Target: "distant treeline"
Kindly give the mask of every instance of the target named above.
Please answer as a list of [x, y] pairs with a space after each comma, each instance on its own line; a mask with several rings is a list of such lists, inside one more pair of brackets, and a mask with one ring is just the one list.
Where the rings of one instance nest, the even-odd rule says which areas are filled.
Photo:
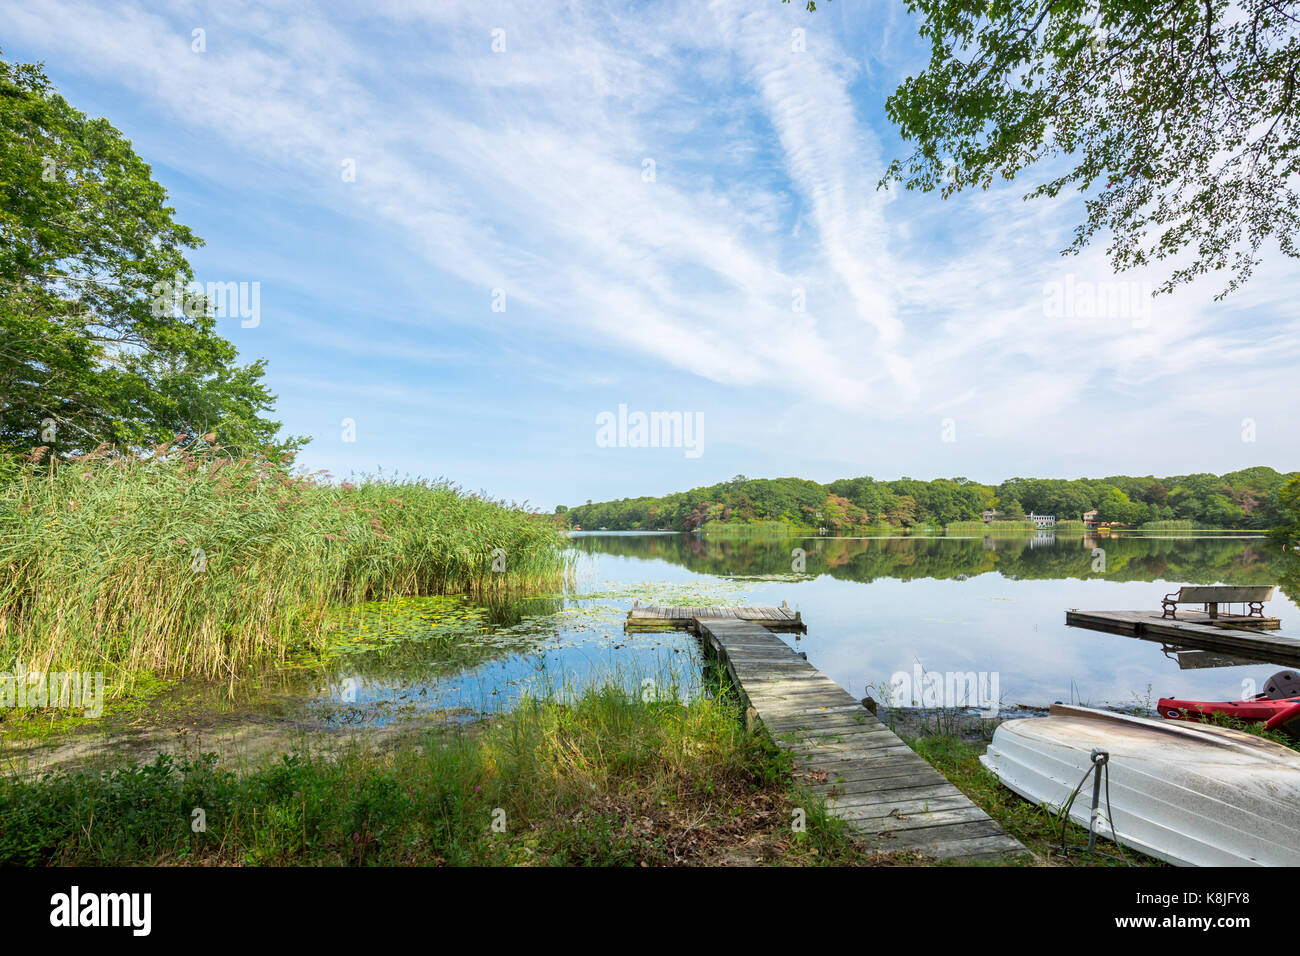
[[1203, 473], [1160, 478], [1119, 476], [1096, 479], [1051, 479], [1013, 478], [994, 486], [959, 478], [924, 481], [908, 478], [882, 482], [870, 477], [840, 479], [827, 484], [799, 478], [751, 479], [741, 475], [723, 483], [659, 497], [644, 497], [557, 508], [572, 524], [588, 530], [693, 530], [703, 525], [734, 526], [762, 524], [821, 529], [842, 533], [876, 528], [940, 527], [956, 522], [980, 520], [986, 510], [995, 510], [999, 520], [1024, 521], [1027, 514], [1054, 515], [1060, 520], [1080, 521], [1085, 512], [1096, 510], [1098, 521], [1136, 526], [1152, 522], [1190, 522], [1192, 526], [1231, 529], [1271, 529], [1294, 521], [1289, 511], [1300, 485], [1300, 472], [1280, 473], [1262, 465], [1222, 475]]

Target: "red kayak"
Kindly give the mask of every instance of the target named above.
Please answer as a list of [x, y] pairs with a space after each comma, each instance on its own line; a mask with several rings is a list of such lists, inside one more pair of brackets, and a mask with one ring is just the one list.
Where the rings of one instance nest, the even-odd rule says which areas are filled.
[[1272, 700], [1258, 697], [1232, 702], [1212, 702], [1161, 698], [1158, 703], [1161, 715], [1170, 719], [1196, 719], [1197, 715], [1223, 714], [1247, 722], [1263, 722], [1265, 730], [1279, 730], [1300, 738], [1300, 697]]
[[1201, 715], [1221, 714], [1247, 722], [1263, 724], [1265, 730], [1280, 731], [1300, 738], [1300, 692], [1300, 676], [1292, 671], [1283, 671], [1273, 676], [1265, 685], [1264, 692], [1249, 699], [1227, 702], [1215, 702], [1162, 698], [1158, 702], [1159, 713], [1165, 718], [1195, 720]]

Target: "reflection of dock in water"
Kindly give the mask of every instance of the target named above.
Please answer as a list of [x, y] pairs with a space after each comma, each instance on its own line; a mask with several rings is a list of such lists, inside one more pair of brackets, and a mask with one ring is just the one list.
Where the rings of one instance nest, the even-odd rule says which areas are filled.
[[1181, 670], [1191, 670], [1256, 665], [1273, 663], [1262, 659], [1240, 656], [1230, 656], [1225, 654], [1166, 643], [1162, 647], [1162, 651], [1166, 657], [1176, 661]]
[[[1256, 662], [1300, 666], [1300, 639], [1276, 631], [1280, 626], [1279, 619], [1220, 614], [1215, 620], [1208, 613], [1179, 609], [1177, 619], [1163, 618], [1159, 611], [1140, 610], [1118, 611], [1081, 611], [1072, 609], [1066, 612], [1066, 625], [1138, 638], [1184, 649], [1213, 652], [1241, 663]], [[1207, 663], [1200, 666], [1231, 666]]]

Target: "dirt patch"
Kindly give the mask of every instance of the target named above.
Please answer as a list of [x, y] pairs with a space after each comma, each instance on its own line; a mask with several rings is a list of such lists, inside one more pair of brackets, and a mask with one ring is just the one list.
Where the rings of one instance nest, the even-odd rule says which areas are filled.
[[287, 716], [265, 713], [196, 711], [152, 716], [147, 719], [82, 724], [69, 732], [42, 738], [22, 734], [0, 738], [0, 772], [32, 776], [55, 770], [75, 771], [104, 769], [127, 763], [148, 763], [161, 753], [180, 754], [217, 753], [223, 763], [236, 769], [253, 766], [274, 755], [295, 750], [328, 751], [353, 745], [381, 749], [420, 731], [461, 722], [463, 715], [445, 712], [427, 712], [415, 717], [393, 719], [379, 725], [369, 721], [339, 721], [327, 714], [312, 716]]
[[585, 840], [601, 821], [618, 821], [613, 842], [625, 841], [639, 866], [683, 866], [738, 867], [784, 865], [894, 866], [927, 864], [923, 855], [909, 851], [870, 851], [852, 839], [807, 831], [796, 835], [791, 826], [793, 806], [788, 795], [758, 783], [738, 783], [726, 792], [703, 793], [685, 786], [670, 798], [648, 796], [643, 793], [601, 797], [571, 819], [574, 835], [581, 831]]

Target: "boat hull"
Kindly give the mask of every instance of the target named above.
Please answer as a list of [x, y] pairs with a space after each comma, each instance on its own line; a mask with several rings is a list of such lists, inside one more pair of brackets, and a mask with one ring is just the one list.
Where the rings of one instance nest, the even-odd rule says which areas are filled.
[[[1096, 747], [1108, 752], [1110, 811], [1103, 791], [1097, 833], [1104, 838], [1114, 837], [1127, 846], [1176, 865], [1203, 866], [1300, 865], [1300, 753], [1244, 732], [1203, 724], [1148, 719], [1083, 708], [1054, 705], [1048, 717], [1007, 721], [998, 727], [982, 762], [1012, 791], [1036, 803], [1061, 808], [1092, 766], [1090, 754]], [[1070, 818], [1084, 828], [1090, 824], [1091, 781], [1087, 780], [1071, 808]]]

